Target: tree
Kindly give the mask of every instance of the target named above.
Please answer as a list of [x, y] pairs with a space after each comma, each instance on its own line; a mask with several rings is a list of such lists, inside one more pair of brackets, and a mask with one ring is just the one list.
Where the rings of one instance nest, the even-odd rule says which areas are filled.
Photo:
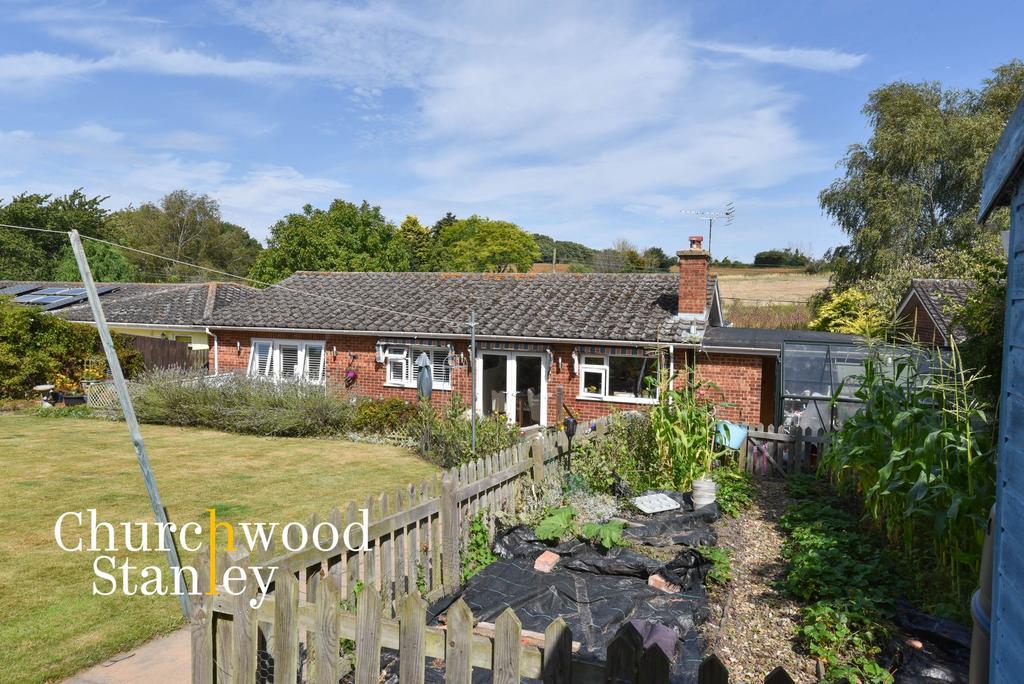
[[872, 338], [879, 337], [886, 331], [888, 320], [884, 312], [879, 309], [869, 295], [855, 288], [850, 288], [834, 296], [819, 307], [816, 318], [810, 323], [810, 329], [841, 333], [854, 334]]
[[434, 264], [441, 270], [503, 272], [514, 270], [527, 273], [533, 263], [540, 258], [540, 250], [532, 237], [513, 223], [474, 215], [442, 227], [436, 238], [434, 248]]
[[979, 91], [945, 89], [938, 83], [891, 83], [872, 92], [863, 111], [874, 131], [866, 144], [853, 144], [840, 164], [845, 175], [819, 194], [820, 207], [850, 236], [850, 244], [830, 250], [834, 285], [840, 290], [880, 273], [900, 268], [909, 256], [930, 260], [940, 248], [967, 246], [983, 233], [1007, 227], [1008, 219], [1005, 210], [991, 218], [989, 227], [976, 226], [982, 168], [1011, 113], [1024, 92], [1024, 63], [1016, 60], [995, 69]]
[[61, 234], [76, 228], [82, 236], [109, 237], [106, 224], [108, 212], [101, 206], [107, 197], [87, 197], [80, 188], [64, 196], [23, 193], [14, 197], [6, 204], [0, 202], [0, 223], [59, 231], [58, 234], [0, 228], [0, 279], [27, 280], [52, 280], [62, 252], [69, 244], [67, 236]]
[[762, 251], [755, 254], [754, 263], [755, 266], [783, 267], [802, 267], [810, 264], [810, 258], [798, 249], [787, 247], [783, 249], [775, 249]]
[[641, 256], [644, 270], [665, 270], [676, 263], [678, 259], [667, 255], [660, 247], [653, 246], [645, 249]]
[[431, 231], [422, 225], [416, 216], [408, 215], [399, 227], [397, 237], [408, 256], [409, 270], [416, 271], [424, 271], [430, 269], [432, 241]]
[[[93, 279], [100, 282], [131, 282], [137, 280], [137, 273], [135, 267], [125, 256], [121, 250], [106, 244], [85, 240], [83, 245]], [[52, 275], [53, 279], [59, 281], [77, 281], [81, 280], [80, 270], [70, 245], [63, 247], [60, 259], [56, 266]]]
[[[117, 236], [116, 241], [140, 250], [236, 275], [246, 274], [262, 248], [243, 228], [222, 220], [218, 203], [207, 195], [175, 190], [161, 199], [159, 205], [146, 203], [137, 208], [129, 207], [110, 216], [110, 232]], [[144, 280], [190, 281], [211, 278], [202, 270], [129, 251], [127, 255]]]
[[358, 205], [336, 198], [326, 211], [306, 204], [301, 214], [290, 214], [272, 226], [267, 248], [257, 258], [250, 273], [251, 278], [266, 282], [276, 282], [299, 270], [360, 271], [400, 271], [409, 269], [409, 254], [394, 225], [385, 219], [379, 208], [364, 201]]
[[578, 242], [558, 240], [546, 235], [538, 233], [531, 234], [537, 244], [541, 255], [539, 260], [549, 264], [555, 257], [558, 263], [590, 263], [597, 251]]
[[431, 231], [432, 239], [436, 240], [443, 229], [454, 224], [458, 221], [457, 217], [451, 212], [448, 212], [432, 226]]

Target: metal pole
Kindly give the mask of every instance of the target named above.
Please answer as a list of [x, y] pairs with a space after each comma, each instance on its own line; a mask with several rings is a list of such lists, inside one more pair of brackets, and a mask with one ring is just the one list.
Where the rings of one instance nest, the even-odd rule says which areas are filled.
[[[118, 397], [134, 446], [139, 465], [155, 517], [164, 533], [164, 545], [167, 550], [169, 566], [176, 577], [180, 567], [180, 563], [173, 537], [169, 528], [166, 512], [161, 502], [157, 487], [125, 380], [97, 292], [79, 234], [74, 228], [69, 234], [74, 254], [111, 373]], [[182, 612], [187, 621], [191, 618], [191, 608], [189, 594], [185, 592], [179, 595], [179, 601]]]
[[471, 449], [474, 456], [476, 452], [477, 432], [477, 392], [476, 388], [477, 380], [476, 355], [476, 331], [475, 310], [471, 310], [469, 323], [471, 331], [470, 351], [471, 385], [472, 406], [471, 409]]

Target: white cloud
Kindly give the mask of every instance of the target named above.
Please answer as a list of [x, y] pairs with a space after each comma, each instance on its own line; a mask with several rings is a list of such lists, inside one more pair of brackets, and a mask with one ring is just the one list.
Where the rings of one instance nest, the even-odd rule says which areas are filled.
[[125, 136], [99, 124], [88, 123], [69, 130], [46, 134], [30, 133], [22, 130], [0, 131], [0, 155], [5, 161], [5, 173], [0, 176], [0, 198], [26, 191], [62, 194], [82, 185], [89, 195], [109, 195], [108, 207], [112, 209], [158, 200], [169, 191], [181, 188], [210, 195], [220, 202], [224, 219], [246, 227], [255, 237], [265, 238], [267, 228], [286, 213], [299, 210], [306, 203], [322, 204], [337, 196], [346, 186], [332, 178], [306, 175], [289, 166], [252, 165], [242, 168], [223, 160], [194, 158], [135, 144]]
[[783, 48], [764, 46], [748, 46], [716, 42], [690, 41], [691, 46], [712, 52], [737, 56], [760, 63], [775, 64], [798, 68], [828, 72], [848, 70], [860, 66], [866, 58], [865, 54], [852, 53], [831, 49]]

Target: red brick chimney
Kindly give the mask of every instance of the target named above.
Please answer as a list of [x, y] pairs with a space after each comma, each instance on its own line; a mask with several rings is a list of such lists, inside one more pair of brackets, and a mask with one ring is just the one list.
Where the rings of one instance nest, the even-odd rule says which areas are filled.
[[703, 316], [706, 304], [707, 281], [711, 254], [702, 248], [703, 236], [695, 235], [689, 237], [690, 248], [677, 252], [679, 263], [679, 280], [678, 311], [679, 315]]

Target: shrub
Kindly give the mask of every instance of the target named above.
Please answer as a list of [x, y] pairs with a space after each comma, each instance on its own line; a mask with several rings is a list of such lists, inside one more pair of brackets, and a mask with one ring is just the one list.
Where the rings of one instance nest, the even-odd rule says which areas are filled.
[[579, 476], [593, 492], [610, 492], [617, 478], [622, 478], [633, 490], [642, 491], [655, 487], [659, 481], [658, 465], [654, 456], [658, 452], [649, 413], [640, 412], [613, 413], [609, 418], [606, 432], [599, 438], [579, 441], [572, 458], [573, 474]]
[[879, 337], [884, 334], [889, 323], [888, 313], [876, 304], [875, 299], [858, 289], [851, 288], [841, 292], [832, 294], [818, 307], [816, 318], [810, 324], [810, 329], [859, 335], [866, 337]]
[[[97, 330], [89, 325], [69, 322], [30, 306], [18, 305], [0, 298], [0, 397], [21, 398], [33, 396], [32, 386], [52, 383], [58, 375], [64, 375], [76, 387], [83, 378], [90, 360], [102, 350]], [[128, 344], [126, 336], [114, 335], [114, 342], [125, 376], [132, 377], [142, 370], [142, 356]]]
[[716, 500], [722, 512], [727, 516], [736, 517], [752, 503], [754, 491], [750, 475], [735, 468], [727, 466], [717, 468], [712, 471], [712, 478], [716, 484]]
[[[470, 461], [474, 456], [472, 449], [472, 427], [467, 408], [458, 394], [453, 394], [448, 404], [438, 410], [423, 401], [417, 408], [415, 420], [410, 421], [408, 436], [419, 440], [419, 451], [424, 458], [444, 468], [449, 468]], [[490, 454], [512, 446], [518, 438], [518, 429], [499, 416], [477, 418], [477, 455]], [[425, 432], [427, 441], [422, 441]]]
[[368, 400], [360, 401], [356, 406], [352, 423], [352, 428], [357, 431], [378, 434], [387, 434], [406, 433], [408, 429], [408, 423], [416, 417], [417, 410], [415, 405], [398, 398], [388, 398], [380, 400]]
[[138, 420], [150, 423], [209, 428], [245, 434], [292, 437], [323, 437], [341, 435], [350, 428], [355, 407], [349, 398], [331, 392], [320, 386], [297, 383], [275, 383], [243, 377], [231, 377], [210, 382], [204, 376], [168, 370], [151, 372], [132, 384]]

